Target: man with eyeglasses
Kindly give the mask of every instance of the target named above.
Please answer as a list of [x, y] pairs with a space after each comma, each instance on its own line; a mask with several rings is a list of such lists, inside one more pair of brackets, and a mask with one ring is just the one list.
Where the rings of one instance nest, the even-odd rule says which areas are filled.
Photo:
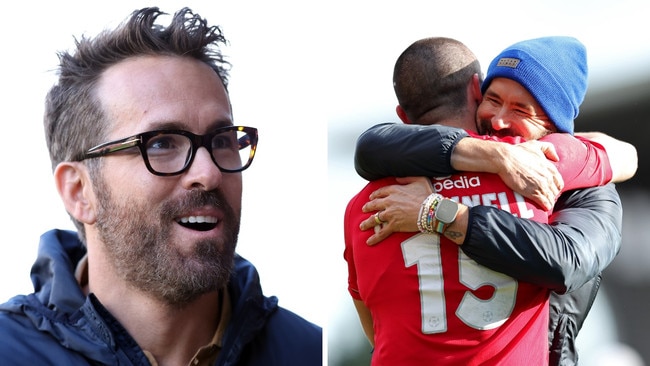
[[258, 133], [254, 127], [234, 125], [227, 87], [228, 69], [219, 47], [227, 42], [218, 26], [213, 26], [186, 7], [175, 13], [167, 27], [156, 23], [161, 13], [156, 7], [137, 10], [123, 24], [94, 38], [79, 38], [74, 53], [61, 53], [58, 83], [51, 88], [46, 99], [45, 129], [57, 190], [79, 232], [53, 230], [42, 235], [38, 258], [32, 269], [34, 294], [14, 297], [0, 306], [0, 357], [2, 365], [87, 365], [322, 365], [322, 329], [280, 306], [276, 297], [264, 297], [255, 267], [235, 252], [240, 220], [243, 170], [248, 169], [255, 155]]

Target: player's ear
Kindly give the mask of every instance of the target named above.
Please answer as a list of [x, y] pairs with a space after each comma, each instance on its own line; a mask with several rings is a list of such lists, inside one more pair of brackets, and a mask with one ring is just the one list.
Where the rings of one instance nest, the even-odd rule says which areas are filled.
[[472, 77], [470, 88], [470, 92], [472, 93], [472, 99], [480, 103], [482, 100], [481, 83], [479, 79], [479, 75], [475, 73]]
[[84, 164], [80, 162], [62, 162], [56, 168], [54, 172], [55, 183], [58, 192], [64, 204], [66, 211], [77, 220], [86, 224], [93, 224], [96, 218], [95, 211], [95, 198], [88, 170]]
[[400, 105], [397, 105], [396, 110], [396, 112], [401, 121], [406, 124], [411, 124], [411, 123], [408, 118], [405, 111], [404, 110]]

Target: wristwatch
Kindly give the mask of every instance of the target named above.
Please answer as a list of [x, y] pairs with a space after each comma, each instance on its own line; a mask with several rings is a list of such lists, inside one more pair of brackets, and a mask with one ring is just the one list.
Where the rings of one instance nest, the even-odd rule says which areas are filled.
[[446, 228], [449, 224], [453, 223], [456, 218], [459, 208], [458, 203], [452, 200], [445, 198], [439, 202], [435, 210], [435, 214], [436, 224], [435, 229], [440, 235], [444, 232]]

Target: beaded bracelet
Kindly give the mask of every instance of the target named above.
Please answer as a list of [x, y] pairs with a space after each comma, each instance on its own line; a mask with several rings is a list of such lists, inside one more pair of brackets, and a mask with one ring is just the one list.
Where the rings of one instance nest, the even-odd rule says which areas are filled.
[[431, 193], [423, 202], [420, 208], [417, 224], [419, 231], [423, 233], [437, 233], [434, 226], [435, 218], [435, 211], [439, 203], [443, 198], [443, 196], [436, 193]]

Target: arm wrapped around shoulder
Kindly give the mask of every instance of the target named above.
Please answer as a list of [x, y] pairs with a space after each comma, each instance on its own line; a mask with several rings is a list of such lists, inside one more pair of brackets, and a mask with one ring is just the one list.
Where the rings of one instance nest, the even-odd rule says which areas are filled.
[[620, 198], [612, 183], [605, 186], [589, 188], [567, 192], [562, 195], [555, 206], [555, 212], [549, 219], [550, 226], [524, 219], [520, 219], [493, 207], [475, 206], [470, 209], [467, 237], [461, 248], [470, 257], [481, 264], [520, 280], [540, 285], [561, 293], [570, 292], [577, 289], [595, 277], [608, 266], [620, 250], [622, 238], [622, 208]]
[[454, 147], [460, 139], [469, 135], [461, 129], [437, 125], [410, 125], [398, 123], [385, 123], [373, 126], [360, 135], [357, 141], [354, 159], [356, 172], [363, 178], [370, 181], [390, 176], [397, 177], [420, 176], [445, 176], [455, 172], [450, 164], [451, 154]]

